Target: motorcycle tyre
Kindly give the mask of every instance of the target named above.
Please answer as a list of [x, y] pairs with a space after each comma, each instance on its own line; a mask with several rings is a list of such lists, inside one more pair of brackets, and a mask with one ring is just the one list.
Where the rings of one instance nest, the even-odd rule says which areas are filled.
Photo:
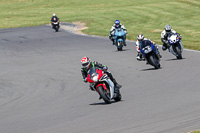
[[54, 25], [53, 28], [57, 33], [59, 29], [59, 26], [58, 25]]
[[117, 47], [118, 52], [119, 51], [122, 51], [123, 43], [121, 40], [120, 42], [117, 42], [121, 44], [117, 45], [119, 44], [116, 45], [120, 47]]
[[177, 56], [178, 54], [177, 59], [182, 59], [182, 54], [180, 49], [179, 46], [176, 46], [175, 48], [176, 50]]
[[59, 30], [58, 26], [55, 26], [55, 31], [58, 32], [58, 28]]
[[[156, 55], [151, 55], [150, 54], [149, 59], [151, 63], [150, 64], [154, 66], [155, 69], [159, 69], [160, 68], [160, 64], [155, 56]], [[157, 62], [159, 63], [156, 63]]]
[[122, 97], [120, 91], [118, 89], [117, 96], [117, 97], [113, 99], [117, 102], [120, 101]]
[[105, 93], [106, 89], [105, 91], [102, 86], [99, 86], [98, 89], [99, 94], [108, 105], [109, 103], [110, 105], [111, 101], [108, 96], [107, 97]]

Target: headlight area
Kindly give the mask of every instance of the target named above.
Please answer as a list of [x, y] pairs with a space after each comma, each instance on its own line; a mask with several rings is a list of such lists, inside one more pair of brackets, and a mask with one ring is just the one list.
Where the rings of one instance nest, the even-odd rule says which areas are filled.
[[98, 80], [99, 75], [97, 74], [98, 75], [94, 75], [92, 78], [93, 81], [95, 82], [99, 81]]

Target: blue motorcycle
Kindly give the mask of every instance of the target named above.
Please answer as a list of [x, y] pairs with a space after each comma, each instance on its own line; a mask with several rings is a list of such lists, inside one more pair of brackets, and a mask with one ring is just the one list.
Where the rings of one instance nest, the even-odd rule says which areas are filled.
[[118, 51], [122, 51], [122, 49], [125, 43], [125, 38], [126, 34], [122, 28], [119, 28], [115, 29], [115, 30], [113, 34], [114, 38], [114, 42], [116, 46]]
[[157, 47], [150, 42], [152, 41], [146, 40], [145, 40], [141, 42], [139, 48], [140, 46], [140, 50], [143, 56], [147, 61], [147, 63], [153, 66], [154, 66], [155, 69], [159, 69], [160, 67], [160, 56], [159, 56]]

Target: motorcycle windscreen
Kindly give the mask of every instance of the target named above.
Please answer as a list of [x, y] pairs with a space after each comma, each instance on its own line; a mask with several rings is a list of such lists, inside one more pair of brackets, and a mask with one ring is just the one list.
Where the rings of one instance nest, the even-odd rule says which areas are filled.
[[102, 76], [103, 74], [101, 69], [100, 71], [97, 67], [93, 67], [89, 69], [87, 78], [88, 82], [93, 83], [93, 82], [97, 82]]
[[89, 69], [88, 73], [87, 80], [89, 83], [93, 83], [94, 82], [92, 78], [93, 78], [93, 77], [96, 73], [96, 68], [93, 68], [93, 67]]
[[148, 40], [144, 40], [140, 43], [139, 47], [141, 51], [141, 52], [146, 54], [152, 51], [153, 47], [154, 46], [150, 44], [152, 43]]
[[144, 47], [148, 46], [151, 46], [151, 42], [148, 40], [144, 40], [140, 43], [140, 47], [139, 45], [140, 49], [146, 48]]

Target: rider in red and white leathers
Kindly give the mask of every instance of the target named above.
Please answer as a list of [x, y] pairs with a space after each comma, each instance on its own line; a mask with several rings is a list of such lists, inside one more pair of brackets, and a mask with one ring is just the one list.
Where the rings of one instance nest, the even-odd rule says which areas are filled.
[[[143, 34], [139, 34], [137, 37], [136, 46], [136, 51], [138, 52], [137, 55], [136, 59], [140, 61], [143, 60], [145, 60], [144, 57], [143, 57], [141, 52], [139, 48], [140, 43], [144, 40], [148, 40], [154, 45], [156, 45], [155, 43], [156, 42], [154, 42], [147, 38], [146, 37], [145, 39]], [[161, 57], [159, 50], [158, 53], [161, 59], [162, 55]], [[158, 47], [156, 46], [156, 47], [158, 51]]]

